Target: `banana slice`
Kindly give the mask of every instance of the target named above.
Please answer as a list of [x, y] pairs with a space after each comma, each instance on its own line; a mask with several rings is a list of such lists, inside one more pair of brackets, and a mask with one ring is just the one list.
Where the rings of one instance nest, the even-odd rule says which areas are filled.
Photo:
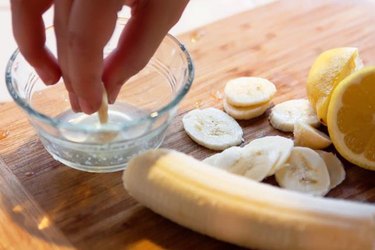
[[330, 181], [330, 189], [332, 189], [339, 185], [341, 183], [342, 183], [346, 176], [345, 170], [342, 163], [338, 158], [337, 156], [332, 153], [327, 152], [319, 150], [315, 150], [322, 158], [325, 162], [329, 173]]
[[327, 135], [313, 127], [305, 123], [299, 121], [294, 124], [294, 141], [296, 146], [299, 146], [308, 147], [312, 149], [322, 149], [327, 147], [332, 143], [330, 139]]
[[231, 147], [229, 148], [224, 150], [223, 152], [215, 154], [203, 160], [203, 162], [216, 167], [224, 169], [228, 169], [232, 166], [236, 164], [242, 156], [241, 152], [242, 148], [238, 147]]
[[286, 165], [276, 172], [275, 176], [277, 181], [280, 186], [287, 189], [306, 193], [311, 194], [317, 196], [323, 196], [329, 191], [330, 185], [330, 179], [326, 164], [325, 164], [324, 160], [320, 157], [318, 153], [311, 149], [303, 147], [295, 147], [292, 151], [289, 159]]
[[242, 107], [252, 106], [269, 102], [276, 92], [276, 88], [273, 83], [265, 79], [257, 77], [241, 77], [230, 80], [226, 84], [224, 90], [225, 96], [229, 104], [233, 106]]
[[239, 175], [245, 176], [254, 180], [261, 181], [266, 177], [272, 175], [286, 162], [289, 157], [293, 147], [293, 141], [284, 137], [278, 136], [267, 136], [252, 141], [243, 148], [237, 147], [232, 147], [227, 149], [220, 153], [215, 154], [202, 161], [209, 164]]
[[214, 150], [223, 150], [229, 147], [241, 144], [242, 140], [243, 132], [240, 126], [234, 119], [224, 112], [220, 110], [213, 108], [208, 108], [204, 109], [196, 109], [191, 111], [184, 116], [182, 120], [184, 128], [189, 137], [197, 143], [207, 148]]
[[262, 115], [270, 106], [272, 102], [267, 102], [267, 103], [254, 106], [244, 107], [237, 107], [230, 104], [228, 102], [226, 98], [224, 98], [223, 102], [223, 106], [226, 113], [227, 113], [234, 118], [238, 120], [246, 120], [250, 119], [255, 118]]
[[286, 162], [290, 156], [291, 152], [293, 148], [294, 144], [292, 140], [281, 136], [266, 136], [252, 141], [243, 148], [252, 147], [253, 147], [266, 150], [268, 152], [274, 152], [278, 157], [274, 164], [270, 170], [267, 175], [268, 176], [274, 175]]
[[107, 90], [103, 90], [102, 101], [101, 105], [98, 111], [98, 115], [100, 123], [101, 124], [106, 124], [108, 121], [108, 99], [106, 91]]
[[255, 147], [256, 146], [248, 146], [241, 151], [241, 157], [234, 165], [227, 169], [227, 171], [239, 175], [252, 179], [256, 181], [262, 181], [268, 174], [277, 161], [279, 157], [278, 152], [274, 151], [269, 152], [268, 149]]
[[293, 141], [289, 139], [279, 136], [267, 136], [252, 141], [241, 150], [241, 156], [239, 160], [233, 165], [227, 169], [230, 172], [258, 181], [262, 181], [266, 177], [272, 174], [284, 164], [289, 157], [291, 151], [293, 147]]
[[320, 124], [319, 120], [309, 101], [306, 99], [294, 99], [278, 104], [273, 107], [269, 118], [270, 122], [273, 127], [282, 131], [289, 132], [293, 132], [294, 128], [294, 124], [299, 121], [299, 122], [303, 122], [315, 127], [319, 126]]

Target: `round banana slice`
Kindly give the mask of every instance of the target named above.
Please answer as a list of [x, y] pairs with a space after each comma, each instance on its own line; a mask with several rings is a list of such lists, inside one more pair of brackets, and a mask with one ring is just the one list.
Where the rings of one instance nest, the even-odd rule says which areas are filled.
[[225, 96], [229, 104], [233, 106], [242, 107], [252, 106], [264, 103], [269, 102], [276, 92], [276, 88], [273, 83], [263, 78], [255, 77], [241, 77], [230, 80], [226, 84], [224, 90]]
[[242, 140], [243, 133], [242, 129], [239, 125], [234, 119], [224, 112], [220, 110], [213, 108], [207, 108], [205, 109], [195, 109], [189, 112], [184, 116], [182, 120], [184, 128], [186, 132], [190, 137], [194, 141], [199, 144], [207, 148], [214, 150], [223, 150], [229, 147], [241, 144]]
[[342, 163], [338, 158], [337, 156], [332, 153], [327, 152], [319, 150], [316, 150], [325, 162], [329, 173], [330, 181], [330, 189], [332, 189], [339, 185], [339, 184], [343, 182], [346, 176], [345, 170]]
[[246, 177], [252, 179], [256, 181], [262, 181], [268, 174], [271, 170], [275, 163], [279, 157], [278, 152], [274, 151], [268, 151], [268, 149], [249, 146], [245, 148], [241, 151], [241, 157], [234, 165], [227, 169], [229, 172]]
[[226, 169], [230, 168], [232, 166], [237, 163], [241, 157], [241, 152], [242, 148], [234, 146], [224, 150], [223, 152], [215, 154], [211, 156], [204, 159], [203, 162], [207, 163], [208, 164], [219, 168]]
[[312, 149], [322, 149], [327, 147], [332, 143], [330, 139], [327, 135], [313, 127], [305, 123], [299, 121], [294, 124], [294, 142], [296, 146], [299, 146], [308, 147]]
[[280, 186], [287, 189], [306, 193], [311, 194], [317, 196], [323, 196], [329, 191], [330, 185], [330, 179], [326, 164], [325, 164], [324, 160], [320, 157], [318, 153], [311, 149], [303, 147], [295, 147], [292, 151], [290, 157], [285, 166], [275, 173], [276, 180]]
[[294, 99], [276, 105], [273, 107], [269, 118], [271, 125], [275, 128], [285, 132], [293, 132], [294, 128], [294, 124], [297, 122], [302, 122], [310, 125], [317, 128], [320, 124], [319, 120], [309, 101], [306, 99]]
[[252, 141], [243, 148], [253, 147], [266, 150], [268, 152], [274, 152], [278, 157], [274, 164], [270, 170], [267, 174], [267, 176], [271, 176], [275, 174], [286, 162], [290, 156], [291, 152], [293, 148], [294, 144], [292, 140], [281, 136], [266, 136]]
[[238, 120], [246, 120], [255, 118], [262, 115], [270, 106], [272, 102], [267, 102], [267, 103], [254, 106], [244, 107], [238, 107], [230, 105], [225, 97], [223, 101], [223, 106], [226, 113], [227, 113], [234, 118]]

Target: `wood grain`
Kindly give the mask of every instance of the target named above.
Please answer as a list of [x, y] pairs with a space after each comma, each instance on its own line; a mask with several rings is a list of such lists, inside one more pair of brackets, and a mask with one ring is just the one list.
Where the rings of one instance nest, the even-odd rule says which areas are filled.
[[38, 206], [30, 195], [24, 189], [22, 185], [16, 177], [11, 172], [0, 158], [0, 249], [73, 249], [73, 247], [61, 232], [53, 224], [46, 213]]
[[[0, 156], [3, 160], [0, 175], [1, 200], [0, 207], [0, 248], [22, 249], [25, 244], [40, 244], [40, 248], [56, 247], [69, 248], [69, 244], [78, 249], [236, 249], [236, 247], [198, 234], [177, 225], [157, 215], [140, 205], [127, 194], [121, 184], [121, 173], [101, 174], [84, 173], [68, 168], [57, 162], [46, 152], [28, 122], [26, 117], [14, 103], [0, 105], [0, 128], [6, 135], [0, 142]], [[301, 1], [283, 0], [203, 27], [180, 37], [191, 53], [195, 63], [196, 79], [190, 92], [181, 104], [179, 115], [170, 127], [163, 146], [184, 152], [200, 159], [213, 153], [192, 142], [183, 131], [181, 121], [182, 115], [193, 108], [214, 106], [222, 109], [220, 96], [225, 82], [231, 78], [241, 76], [260, 76], [268, 78], [276, 84], [278, 91], [273, 103], [305, 96], [305, 80], [310, 66], [317, 55], [324, 50], [340, 46], [353, 46], [358, 47], [365, 64], [375, 64], [375, 25], [374, 4], [368, 1], [332, 0], [328, 1], [305, 0]], [[341, 185], [330, 192], [327, 196], [375, 203], [375, 173], [358, 168], [344, 161], [348, 177]], [[266, 112], [262, 117], [240, 123], [244, 130], [246, 141], [266, 135], [281, 134], [269, 125]], [[51, 221], [51, 231], [36, 230], [43, 215]], [[12, 210], [19, 204], [27, 210], [21, 220]], [[266, 181], [274, 185], [274, 180], [270, 178]], [[51, 105], [59, 105], [51, 100]]]

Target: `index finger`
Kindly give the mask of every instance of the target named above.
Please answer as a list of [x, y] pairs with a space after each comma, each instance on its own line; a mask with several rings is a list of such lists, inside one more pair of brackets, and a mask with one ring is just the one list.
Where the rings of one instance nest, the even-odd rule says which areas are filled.
[[122, 32], [116, 49], [112, 51], [105, 61], [103, 76], [103, 81], [106, 87], [110, 104], [114, 102], [124, 82], [143, 68], [154, 54], [160, 44], [170, 28], [178, 21], [189, 0], [140, 0], [133, 3], [132, 7], [132, 15]]
[[108, 1], [102, 0], [94, 1], [74, 1], [70, 15], [68, 27], [68, 68], [69, 77], [74, 93], [77, 95], [80, 106], [84, 112], [90, 114], [97, 111], [101, 104], [102, 95], [103, 91], [103, 87], [101, 78], [103, 69], [103, 48], [109, 39], [113, 31], [117, 17], [117, 13], [122, 6], [123, 1], [115, 0]]
[[28, 1], [11, 1], [12, 19], [13, 33], [20, 51], [27, 61], [33, 66], [40, 77], [46, 84], [53, 84], [57, 82], [61, 75], [60, 69], [55, 58], [45, 45], [46, 37], [44, 23], [41, 15], [51, 6], [52, 2], [51, 0], [46, 0], [34, 2]]

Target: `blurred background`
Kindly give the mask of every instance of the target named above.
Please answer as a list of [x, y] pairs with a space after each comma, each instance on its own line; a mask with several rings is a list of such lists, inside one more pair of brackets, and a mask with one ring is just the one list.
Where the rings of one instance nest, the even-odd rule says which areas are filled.
[[[274, 0], [190, 0], [190, 1], [183, 15], [178, 23], [174, 26], [170, 32], [174, 35], [177, 35], [194, 29], [201, 26], [240, 12], [255, 8], [273, 1]], [[8, 101], [11, 99], [6, 90], [4, 77], [6, 64], [11, 54], [17, 47], [12, 35], [10, 5], [9, 0], [0, 0], [0, 32], [1, 30], [0, 40], [0, 102]], [[46, 26], [50, 26], [52, 23], [52, 19], [53, 13], [51, 9], [45, 13], [44, 18]], [[128, 15], [128, 11], [125, 7], [121, 14], [122, 15]]]

